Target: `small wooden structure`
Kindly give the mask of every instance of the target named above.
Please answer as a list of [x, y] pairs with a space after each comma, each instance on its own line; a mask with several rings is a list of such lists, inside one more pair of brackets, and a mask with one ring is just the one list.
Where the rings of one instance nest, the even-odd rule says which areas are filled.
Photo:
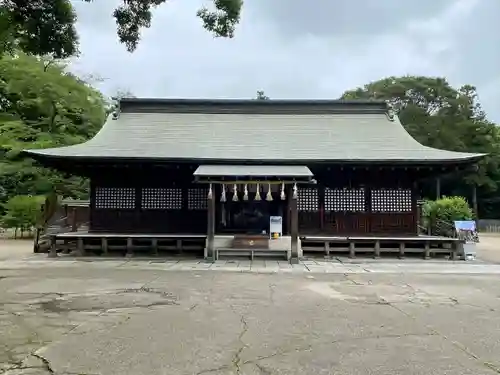
[[269, 217], [282, 217], [282, 235], [252, 248], [284, 253], [294, 263], [302, 256], [302, 242], [310, 243], [315, 236], [331, 239], [343, 237], [353, 246], [362, 241], [374, 241], [374, 250], [391, 238], [398, 242], [419, 241], [418, 216], [419, 182], [466, 170], [475, 164], [483, 155], [447, 151], [424, 147], [407, 133], [386, 103], [377, 101], [207, 100], [122, 99], [119, 106], [97, 135], [85, 143], [66, 147], [23, 151], [44, 165], [69, 173], [88, 177], [91, 182], [88, 233], [77, 237], [71, 233], [56, 236], [83, 242], [100, 237], [102, 253], [109, 238], [125, 238], [126, 249], [132, 249], [135, 242], [148, 240], [153, 252], [157, 242], [167, 239], [183, 242], [186, 237], [204, 241], [204, 257], [211, 260], [224, 249], [245, 250], [233, 237], [240, 235], [263, 235], [269, 238]]

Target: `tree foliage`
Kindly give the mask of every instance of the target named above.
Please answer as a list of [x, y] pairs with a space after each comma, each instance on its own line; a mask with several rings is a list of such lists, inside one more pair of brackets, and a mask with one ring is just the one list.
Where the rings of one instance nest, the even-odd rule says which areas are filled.
[[[417, 140], [426, 146], [453, 151], [487, 153], [487, 157], [480, 161], [478, 170], [468, 175], [444, 179], [442, 186], [443, 192], [450, 195], [471, 196], [471, 185], [477, 185], [481, 214], [492, 215], [497, 209], [498, 189], [500, 185], [500, 135], [498, 127], [488, 120], [479, 103], [475, 87], [466, 84], [458, 89], [452, 87], [445, 78], [414, 76], [403, 77], [390, 77], [373, 82], [359, 88], [345, 92], [342, 99], [368, 99], [387, 100], [396, 112], [407, 131]], [[434, 185], [425, 185], [424, 190], [428, 196], [432, 197]]]
[[41, 208], [44, 200], [44, 196], [37, 196], [19, 195], [10, 198], [4, 205], [5, 214], [2, 219], [2, 225], [6, 228], [14, 228], [16, 231], [20, 228], [22, 237], [24, 231], [33, 229], [39, 219], [41, 212]]
[[29, 159], [18, 157], [21, 149], [54, 147], [80, 143], [92, 137], [100, 128], [105, 120], [107, 105], [105, 98], [97, 91], [81, 80], [66, 72], [64, 64], [53, 60], [31, 57], [21, 53], [14, 57], [4, 56], [0, 61], [0, 204], [17, 195], [35, 195], [46, 194], [54, 189], [63, 196], [82, 198], [88, 195], [85, 179], [77, 177], [68, 178], [58, 173], [41, 167]]
[[[75, 26], [76, 16], [70, 0], [5, 0], [0, 3], [0, 53], [12, 52], [18, 49], [30, 54], [42, 56], [51, 55], [57, 58], [64, 58], [76, 55], [78, 51], [78, 37]], [[131, 53], [136, 49], [140, 39], [142, 29], [151, 27], [152, 11], [158, 6], [163, 4], [167, 0], [123, 0], [120, 6], [113, 13], [117, 26], [117, 33], [119, 39]], [[203, 27], [218, 37], [233, 37], [235, 28], [239, 21], [242, 4], [242, 0], [214, 0], [214, 6], [212, 10], [205, 8], [198, 10], [197, 15], [203, 23]], [[103, 0], [83, 0], [87, 2], [105, 1]]]

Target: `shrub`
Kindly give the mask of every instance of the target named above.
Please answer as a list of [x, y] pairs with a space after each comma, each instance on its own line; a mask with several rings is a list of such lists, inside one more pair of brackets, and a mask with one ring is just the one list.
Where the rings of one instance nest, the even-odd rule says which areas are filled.
[[431, 233], [433, 234], [450, 235], [449, 231], [453, 231], [453, 222], [461, 220], [472, 220], [474, 217], [472, 210], [464, 197], [456, 196], [446, 197], [433, 201], [425, 201], [422, 207], [422, 216], [424, 220], [424, 225], [431, 228]]

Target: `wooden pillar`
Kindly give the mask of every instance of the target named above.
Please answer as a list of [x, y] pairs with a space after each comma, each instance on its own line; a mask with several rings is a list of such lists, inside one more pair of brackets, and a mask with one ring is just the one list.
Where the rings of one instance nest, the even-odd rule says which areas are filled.
[[208, 195], [207, 210], [207, 233], [206, 248], [205, 259], [212, 262], [215, 261], [215, 256], [214, 258], [215, 252], [214, 244], [215, 238], [215, 198], [213, 193]]
[[478, 210], [477, 191], [477, 187], [475, 183], [473, 183], [472, 188], [472, 202], [474, 217], [476, 221], [476, 224], [479, 218], [478, 215]]
[[421, 201], [417, 201], [415, 206], [416, 208], [416, 235], [420, 235], [420, 227], [422, 223], [422, 203]]
[[290, 229], [291, 239], [291, 255], [290, 262], [293, 264], [299, 264], [298, 239], [298, 200], [296, 196], [294, 197], [292, 191], [292, 196], [290, 200], [291, 227]]
[[77, 230], [77, 210], [74, 206], [71, 210], [71, 232], [76, 232]]
[[326, 206], [325, 197], [325, 190], [324, 186], [321, 186], [321, 188], [317, 186], [316, 187], [318, 194], [318, 209], [319, 207], [318, 213], [320, 221], [320, 229], [322, 233], [324, 231], [325, 223], [325, 204]]
[[438, 176], [438, 178], [436, 178], [436, 199], [440, 199], [441, 197], [441, 180]]

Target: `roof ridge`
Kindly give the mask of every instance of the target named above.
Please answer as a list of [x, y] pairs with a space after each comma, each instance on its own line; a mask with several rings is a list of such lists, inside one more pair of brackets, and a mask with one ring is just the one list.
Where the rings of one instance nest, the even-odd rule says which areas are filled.
[[374, 100], [326, 100], [280, 99], [261, 100], [249, 99], [186, 99], [142, 98], [122, 98], [118, 104], [119, 110], [123, 112], [140, 113], [148, 112], [155, 113], [250, 113], [282, 114], [284, 113], [295, 114], [317, 114], [350, 113], [386, 113], [391, 109], [386, 101]]

